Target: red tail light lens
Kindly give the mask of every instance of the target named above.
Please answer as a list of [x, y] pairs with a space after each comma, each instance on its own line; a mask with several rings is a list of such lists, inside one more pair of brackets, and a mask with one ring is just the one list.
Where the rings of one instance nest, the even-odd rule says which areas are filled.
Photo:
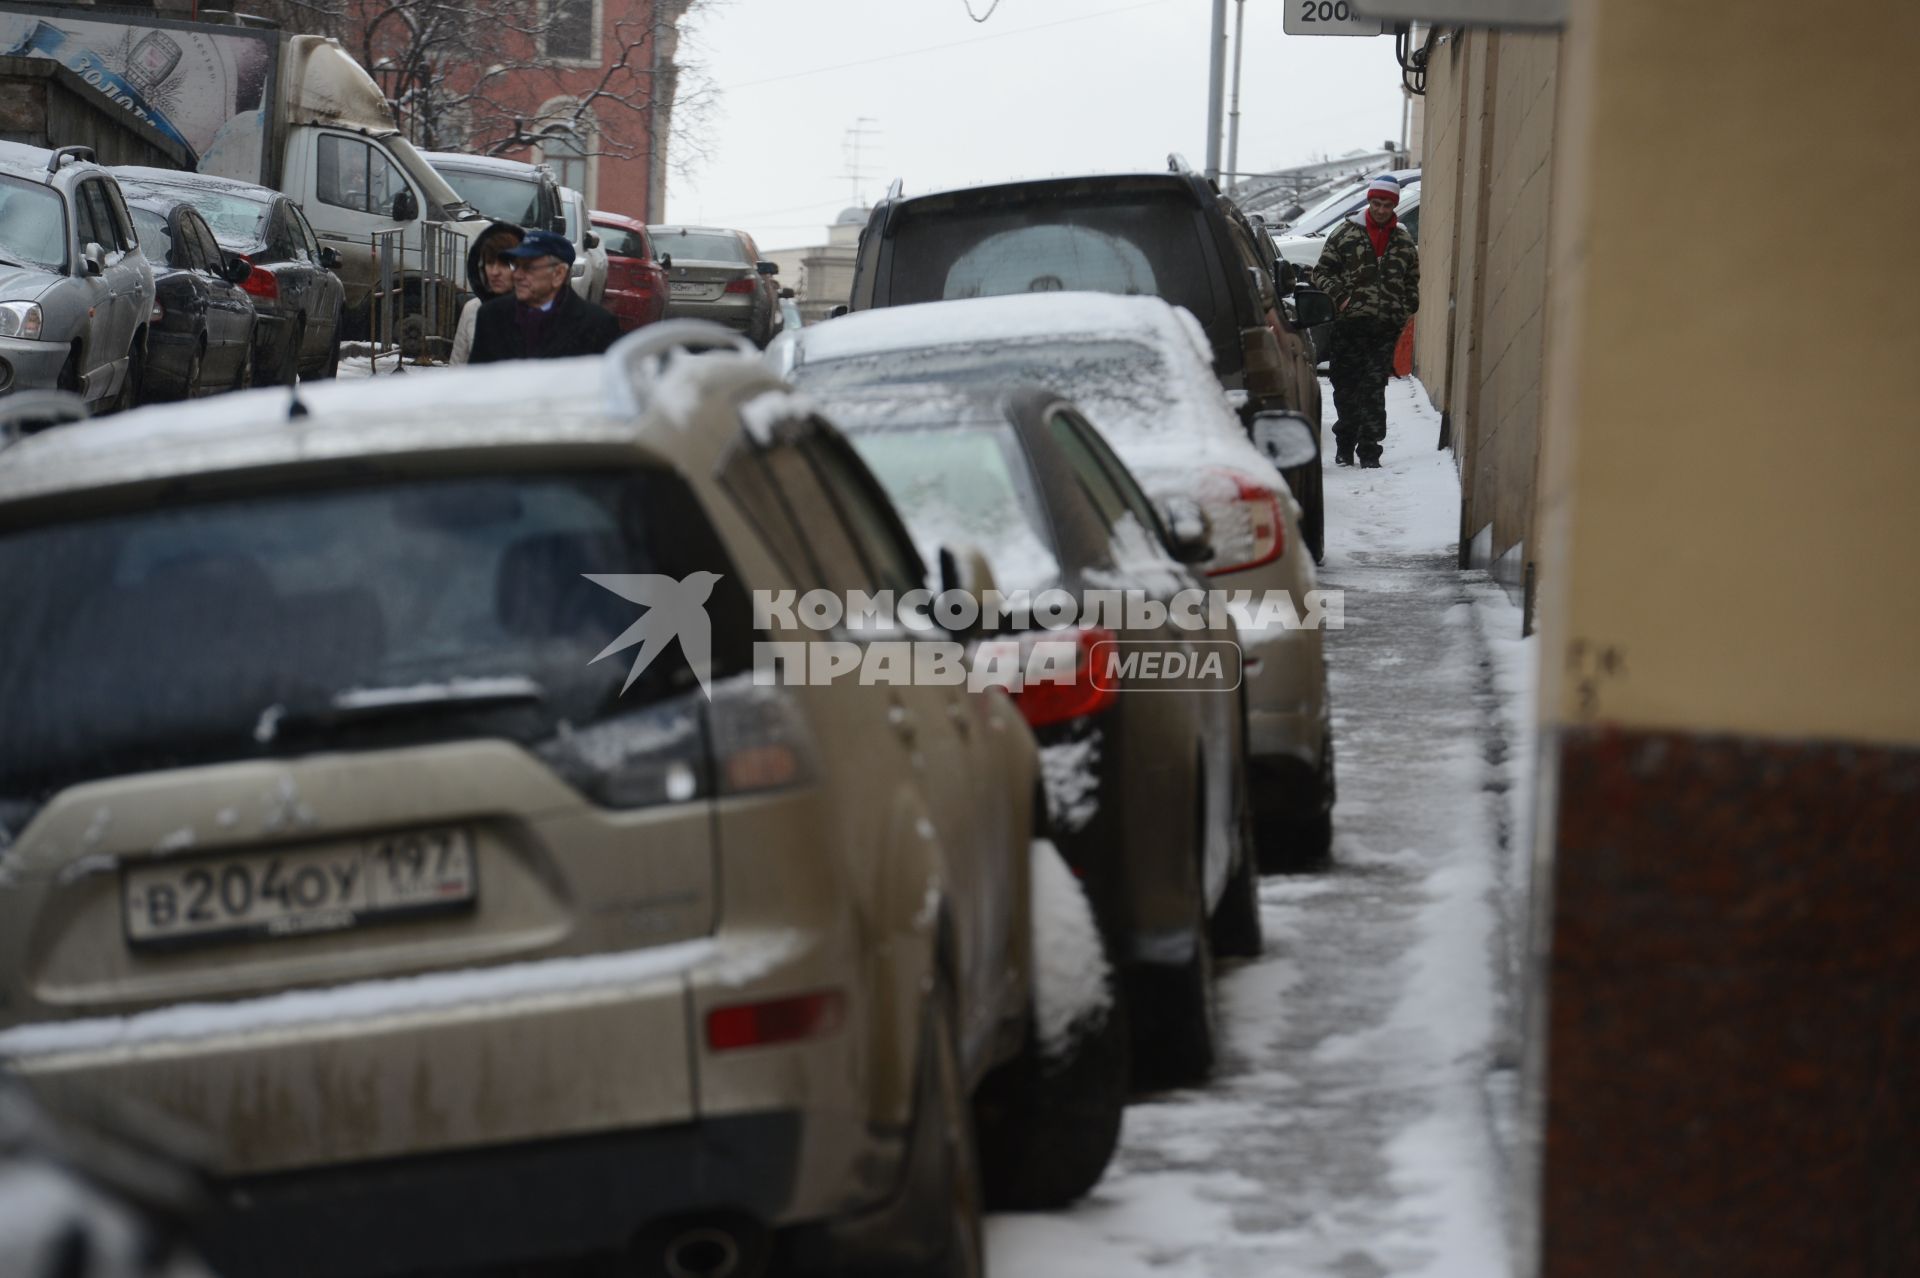
[[845, 1021], [845, 997], [839, 990], [823, 992], [714, 1009], [706, 1017], [706, 1036], [709, 1049], [716, 1052], [771, 1045], [825, 1036], [838, 1030]]
[[730, 281], [725, 287], [724, 292], [728, 294], [748, 294], [754, 291], [755, 283], [755, 277], [749, 276], [743, 276]]
[[1220, 471], [1204, 502], [1215, 549], [1213, 564], [1205, 570], [1211, 576], [1259, 566], [1277, 558], [1285, 552], [1285, 525], [1281, 502], [1286, 498], [1265, 485], [1238, 474]]
[[249, 294], [265, 300], [278, 300], [279, 293], [277, 279], [271, 271], [253, 264], [251, 259], [241, 256], [255, 267], [241, 284], [242, 289]]
[[1070, 632], [1042, 632], [1022, 639], [1023, 664], [1037, 644], [1070, 640], [1075, 644], [1075, 662], [1070, 679], [1023, 683], [1019, 691], [1013, 694], [1014, 703], [1031, 727], [1039, 728], [1094, 714], [1110, 706], [1118, 696], [1115, 688], [1097, 686], [1094, 677], [1094, 648], [1099, 643], [1113, 644], [1114, 637], [1110, 631], [1099, 627], [1086, 627]]

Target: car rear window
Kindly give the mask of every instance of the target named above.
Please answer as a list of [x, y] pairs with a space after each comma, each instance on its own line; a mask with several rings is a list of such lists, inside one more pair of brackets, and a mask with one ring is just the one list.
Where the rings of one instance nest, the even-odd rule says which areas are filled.
[[[264, 243], [266, 222], [271, 210], [271, 203], [198, 187], [183, 186], [164, 191], [168, 196], [186, 201], [199, 212], [222, 244], [242, 246]], [[143, 248], [146, 239], [142, 233]]]
[[652, 228], [651, 232], [658, 252], [671, 254], [676, 262], [706, 261], [747, 264], [749, 260], [743, 242], [737, 237], [729, 234], [686, 231], [669, 228]]
[[650, 256], [645, 238], [639, 233], [630, 229], [595, 222], [594, 226], [602, 238], [603, 244], [610, 256], [617, 256], [644, 259]]
[[1084, 291], [1161, 297], [1206, 319], [1215, 309], [1202, 221], [1190, 198], [1180, 191], [1103, 196], [1095, 191], [1063, 198], [928, 210], [905, 209], [892, 234], [888, 305], [1045, 291]]
[[[691, 687], [693, 676], [674, 643], [621, 696], [636, 648], [594, 660], [646, 612], [582, 574], [721, 574], [708, 603], [716, 677], [750, 668], [751, 616], [745, 593], [695, 497], [670, 471], [644, 470], [413, 480], [212, 500], [0, 533], [0, 576], [12, 601], [0, 617], [0, 798], [27, 799], [95, 777], [311, 749], [483, 735], [530, 741]], [[353, 729], [347, 736], [296, 736], [274, 728], [278, 718], [327, 709], [340, 694], [503, 679], [533, 682], [544, 694], [538, 702]]]
[[130, 210], [137, 237], [144, 256], [155, 266], [169, 265], [172, 249], [172, 240], [167, 218], [158, 212], [139, 206], [133, 206]]

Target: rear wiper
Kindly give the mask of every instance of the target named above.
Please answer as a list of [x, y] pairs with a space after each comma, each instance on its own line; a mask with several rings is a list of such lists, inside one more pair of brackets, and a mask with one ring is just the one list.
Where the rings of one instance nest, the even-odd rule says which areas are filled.
[[335, 693], [322, 705], [271, 705], [261, 713], [254, 731], [255, 740], [265, 746], [284, 733], [321, 731], [357, 724], [436, 716], [516, 705], [539, 704], [546, 700], [545, 690], [531, 678], [511, 677], [461, 679], [386, 688], [356, 688]]

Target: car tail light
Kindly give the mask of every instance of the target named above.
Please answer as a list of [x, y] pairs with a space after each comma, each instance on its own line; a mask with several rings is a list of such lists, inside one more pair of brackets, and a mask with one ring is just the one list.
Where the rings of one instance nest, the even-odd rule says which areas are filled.
[[710, 700], [695, 692], [576, 729], [568, 728], [535, 748], [535, 753], [566, 781], [596, 803], [620, 810], [784, 789], [808, 783], [817, 776], [817, 752], [803, 718], [791, 700], [778, 687], [757, 687], [744, 680], [723, 680], [713, 686]]
[[1023, 683], [1010, 696], [1031, 727], [1039, 728], [1094, 714], [1110, 706], [1119, 694], [1110, 686], [1099, 686], [1094, 677], [1094, 647], [1100, 643], [1113, 644], [1114, 635], [1103, 627], [1083, 627], [1070, 631], [1035, 631], [1021, 637], [1021, 669], [1027, 669], [1034, 649], [1040, 644], [1070, 641], [1075, 645], [1070, 678]]
[[706, 1037], [709, 1049], [715, 1052], [798, 1041], [828, 1035], [838, 1030], [845, 1022], [845, 994], [834, 990], [711, 1009], [706, 1018]]
[[1262, 325], [1241, 330], [1245, 386], [1252, 398], [1256, 400], [1280, 393], [1285, 389], [1283, 357], [1278, 339], [1272, 329]]
[[743, 276], [728, 282], [723, 291], [728, 294], [749, 294], [753, 292], [755, 287], [755, 276]]
[[155, 324], [162, 322], [165, 316], [165, 309], [160, 299], [156, 296], [151, 308], [149, 318], [150, 323]]
[[279, 294], [277, 278], [272, 272], [254, 264], [251, 258], [239, 255], [251, 265], [255, 267], [242, 282], [241, 287], [247, 293], [264, 300], [277, 301]]
[[1201, 497], [1214, 548], [1212, 564], [1205, 571], [1212, 576], [1266, 564], [1285, 552], [1284, 497], [1272, 488], [1236, 472], [1218, 471]]

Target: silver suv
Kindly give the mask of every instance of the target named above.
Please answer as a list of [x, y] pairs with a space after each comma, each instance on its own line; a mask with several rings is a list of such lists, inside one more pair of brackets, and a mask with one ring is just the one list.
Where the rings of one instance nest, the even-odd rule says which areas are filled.
[[79, 393], [91, 406], [132, 407], [138, 393], [155, 290], [154, 274], [139, 245], [130, 215], [113, 175], [94, 163], [90, 148], [71, 146], [51, 150], [0, 141], [0, 395], [19, 389], [59, 388]]
[[[889, 1273], [978, 1274], [982, 1190], [1008, 1201], [1060, 1201], [1093, 1183], [1113, 1146], [1126, 1068], [1123, 1034], [1078, 1035], [1063, 1068], [1033, 983], [1035, 902], [1037, 755], [1025, 722], [1003, 694], [958, 686], [762, 685], [755, 645], [807, 639], [794, 618], [755, 618], [752, 591], [875, 589], [878, 570], [919, 580], [925, 569], [877, 485], [841, 436], [745, 353], [682, 355], [658, 325], [530, 385], [525, 366], [251, 393], [42, 432], [0, 450], [0, 821], [0, 1059], [56, 1099], [110, 1094], [159, 1111], [203, 1140], [222, 1204], [204, 1231], [209, 1258], [227, 1278], [408, 1273], [580, 1253], [638, 1252], [637, 1272], [748, 1273], [864, 1262]], [[982, 1106], [977, 1155], [968, 1100]]]

